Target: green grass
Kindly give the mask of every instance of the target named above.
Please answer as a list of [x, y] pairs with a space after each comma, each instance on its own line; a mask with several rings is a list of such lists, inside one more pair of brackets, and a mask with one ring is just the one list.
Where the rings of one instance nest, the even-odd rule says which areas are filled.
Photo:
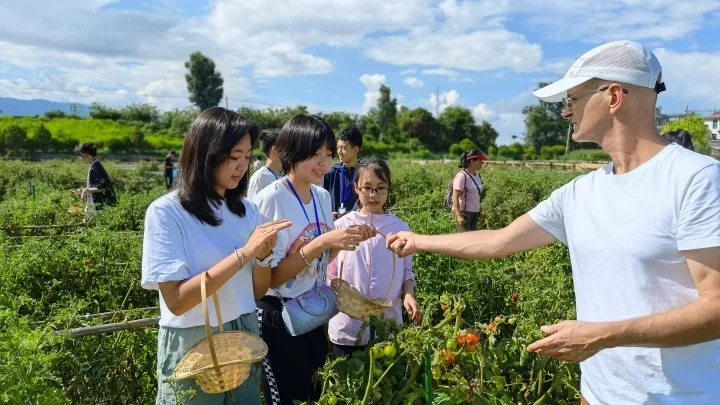
[[160, 149], [174, 148], [178, 149], [182, 146], [183, 138], [173, 135], [166, 131], [149, 132], [143, 123], [135, 123], [119, 121], [88, 119], [60, 118], [28, 117], [17, 117], [0, 116], [0, 132], [12, 125], [18, 125], [27, 131], [29, 137], [33, 137], [38, 127], [42, 124], [50, 131], [55, 139], [64, 140], [70, 138], [83, 142], [96, 142], [100, 147], [112, 139], [120, 139], [132, 136], [138, 128], [144, 133], [146, 142], [153, 148]]

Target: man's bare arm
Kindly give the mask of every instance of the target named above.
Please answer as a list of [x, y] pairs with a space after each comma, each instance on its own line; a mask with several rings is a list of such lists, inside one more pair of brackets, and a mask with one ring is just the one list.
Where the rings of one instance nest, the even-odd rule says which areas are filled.
[[415, 235], [415, 251], [442, 254], [464, 259], [481, 259], [505, 257], [512, 254], [529, 250], [550, 244], [556, 241], [555, 237], [546, 231], [531, 219], [529, 215], [526, 214], [518, 218], [505, 228], [498, 230], [486, 230], [444, 235]]

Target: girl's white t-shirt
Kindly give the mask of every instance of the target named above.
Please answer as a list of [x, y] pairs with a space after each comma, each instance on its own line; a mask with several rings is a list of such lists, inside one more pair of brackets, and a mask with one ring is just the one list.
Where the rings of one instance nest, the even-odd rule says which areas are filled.
[[[271, 265], [275, 268], [282, 259], [297, 252], [305, 245], [318, 236], [318, 231], [313, 202], [302, 205], [285, 183], [285, 178], [281, 178], [268, 186], [253, 198], [261, 214], [270, 220], [285, 219], [291, 221], [292, 226], [279, 232], [277, 242], [273, 251], [276, 258]], [[321, 256], [320, 264], [316, 258], [295, 277], [277, 288], [268, 290], [267, 295], [275, 296], [279, 295], [286, 298], [294, 298], [310, 290], [315, 286], [319, 267], [320, 271], [320, 284], [324, 284], [326, 279], [328, 251]], [[328, 191], [316, 185], [310, 185], [315, 201], [320, 228], [322, 233], [334, 229], [331, 207], [331, 197]]]
[[[169, 281], [179, 281], [191, 278], [209, 269], [246, 244], [249, 236], [256, 226], [268, 221], [260, 215], [256, 206], [247, 199], [243, 199], [247, 213], [243, 218], [231, 212], [224, 201], [215, 211], [218, 218], [222, 219], [222, 223], [215, 227], [201, 222], [181, 206], [177, 192], [173, 191], [154, 201], [147, 209], [144, 231], [141, 286], [146, 289], [158, 290], [158, 283]], [[243, 314], [250, 313], [256, 309], [253, 291], [253, 261], [249, 261], [217, 291], [223, 323], [233, 320]], [[160, 292], [160, 326], [182, 328], [205, 325], [201, 303], [179, 316], [169, 311]], [[217, 326], [216, 310], [212, 298], [208, 298], [208, 308], [211, 326]]]

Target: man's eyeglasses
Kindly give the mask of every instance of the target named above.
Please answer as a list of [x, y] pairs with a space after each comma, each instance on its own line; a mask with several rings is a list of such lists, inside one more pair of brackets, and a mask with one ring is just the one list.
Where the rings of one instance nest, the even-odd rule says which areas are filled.
[[[602, 92], [608, 89], [611, 86], [604, 86], [592, 92], [591, 92], [578, 96], [566, 97], [562, 99], [563, 104], [565, 108], [567, 108], [571, 107], [572, 103], [573, 102], [579, 100], [588, 96], [591, 96], [597, 93]], [[628, 90], [624, 88], [622, 88], [624, 94], [628, 94]]]
[[361, 187], [360, 190], [362, 194], [370, 194], [374, 192], [379, 195], [383, 195], [388, 194], [390, 188], [386, 187], [380, 187], [376, 188], [366, 187]]

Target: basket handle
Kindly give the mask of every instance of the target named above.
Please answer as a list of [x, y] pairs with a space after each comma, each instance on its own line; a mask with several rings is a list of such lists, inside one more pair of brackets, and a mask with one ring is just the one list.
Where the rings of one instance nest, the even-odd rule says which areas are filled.
[[[205, 320], [205, 326], [210, 352], [216, 372], [220, 373], [219, 365], [212, 337], [212, 330], [210, 325], [207, 302], [206, 283], [207, 272], [203, 272], [201, 275], [201, 293], [202, 307]], [[217, 293], [212, 294], [216, 310], [216, 316], [217, 314], [219, 332], [223, 332], [223, 326]]]
[[[396, 271], [396, 260], [397, 258], [395, 253], [390, 249], [392, 256], [393, 262], [393, 268], [390, 282], [387, 290], [384, 297], [387, 298], [391, 289], [393, 284]], [[340, 264], [338, 275], [338, 279], [342, 280], [342, 276], [343, 270], [344, 260], [347, 254], [347, 251], [342, 251], [337, 255], [339, 256], [341, 252], [343, 254], [342, 258], [337, 257]], [[387, 238], [384, 234], [377, 230], [377, 234], [382, 236], [383, 238]]]

